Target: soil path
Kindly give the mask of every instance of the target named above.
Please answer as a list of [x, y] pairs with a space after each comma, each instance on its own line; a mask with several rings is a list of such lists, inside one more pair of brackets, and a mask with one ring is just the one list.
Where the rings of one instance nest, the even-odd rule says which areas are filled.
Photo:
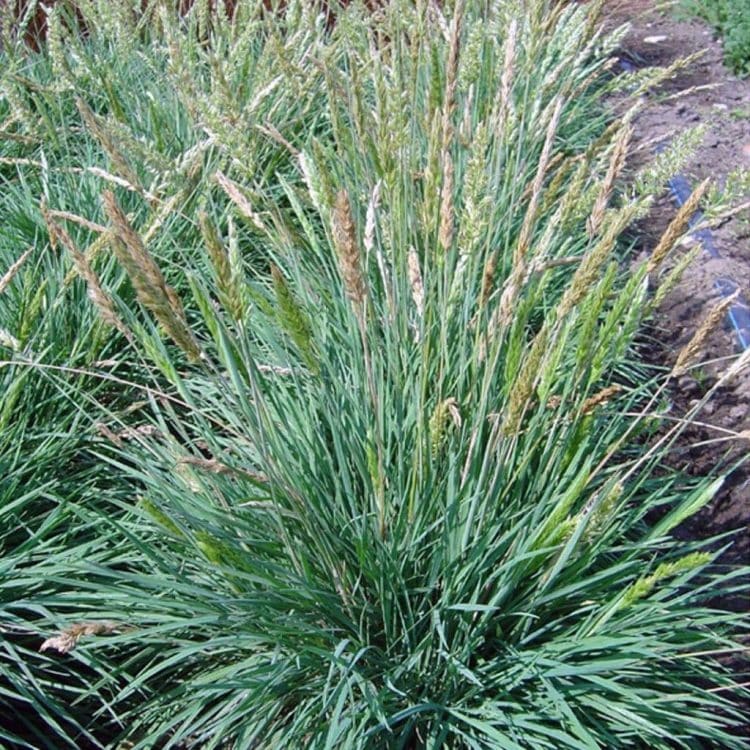
[[[621, 46], [622, 56], [637, 67], [668, 65], [678, 59], [703, 51], [703, 56], [672, 80], [650, 93], [644, 112], [636, 118], [634, 163], [688, 128], [703, 124], [707, 132], [695, 155], [683, 172], [693, 186], [708, 176], [722, 183], [727, 174], [740, 167], [750, 168], [750, 80], [738, 80], [723, 64], [723, 49], [709, 27], [699, 21], [679, 20], [674, 10], [658, 11], [656, 0], [608, 0], [605, 11], [609, 24], [629, 22], [631, 29]], [[703, 538], [730, 531], [738, 531], [731, 549], [721, 559], [726, 565], [750, 561], [750, 460], [728, 471], [750, 452], [750, 439], [724, 439], [750, 429], [750, 372], [746, 372], [722, 389], [697, 415], [698, 423], [684, 433], [674, 452], [675, 465], [699, 475], [717, 469], [729, 472], [724, 489], [712, 504], [684, 529], [685, 537]], [[720, 299], [714, 282], [728, 276], [739, 286], [746, 299], [750, 299], [750, 210], [745, 210], [711, 230], [720, 258], [710, 258], [704, 251], [689, 267], [656, 316], [653, 333], [658, 341], [658, 360], [670, 366], [680, 348], [688, 342], [712, 306]], [[719, 329], [712, 335], [703, 353], [705, 365], [680, 379], [672, 391], [671, 415], [678, 418], [696, 404], [738, 352], [737, 342], [730, 329]], [[645, 254], [651, 250], [676, 210], [672, 197], [665, 193], [641, 228], [638, 251]], [[731, 604], [748, 612], [750, 604], [746, 599]], [[688, 241], [676, 254], [687, 252]]]

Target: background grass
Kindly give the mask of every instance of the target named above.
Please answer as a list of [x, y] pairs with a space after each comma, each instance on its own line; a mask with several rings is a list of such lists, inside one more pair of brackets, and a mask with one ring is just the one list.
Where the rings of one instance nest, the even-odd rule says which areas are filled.
[[735, 73], [744, 77], [750, 74], [750, 7], [745, 0], [683, 0], [682, 5], [685, 11], [708, 22], [722, 38], [724, 46], [727, 65], [732, 68]]

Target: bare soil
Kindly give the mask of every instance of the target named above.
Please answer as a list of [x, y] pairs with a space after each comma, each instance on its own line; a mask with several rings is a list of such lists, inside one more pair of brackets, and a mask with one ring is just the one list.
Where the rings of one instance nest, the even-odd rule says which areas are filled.
[[[621, 57], [636, 67], [665, 66], [702, 50], [701, 58], [648, 96], [644, 110], [635, 121], [634, 152], [630, 167], [634, 169], [652, 154], [659, 143], [668, 143], [675, 135], [699, 124], [706, 125], [706, 136], [683, 172], [693, 187], [708, 176], [722, 184], [727, 174], [739, 167], [750, 168], [750, 80], [739, 80], [724, 66], [721, 42], [701, 21], [679, 19], [674, 10], [658, 11], [656, 0], [608, 0], [604, 9], [610, 26], [628, 22], [631, 27], [621, 46]], [[676, 442], [671, 459], [673, 466], [693, 475], [727, 474], [723, 488], [709, 506], [678, 530], [686, 540], [712, 538], [733, 532], [716, 543], [717, 549], [731, 543], [718, 559], [720, 565], [733, 567], [750, 560], [750, 367], [715, 393]], [[738, 285], [745, 300], [750, 299], [750, 210], [745, 210], [712, 228], [712, 239], [720, 257], [714, 259], [702, 250], [654, 316], [649, 354], [654, 363], [670, 367], [712, 307], [721, 299], [715, 283], [722, 278], [730, 278]], [[716, 329], [704, 348], [700, 365], [671, 384], [669, 418], [680, 419], [699, 403], [740, 351], [736, 337], [728, 327]], [[672, 196], [666, 191], [639, 229], [636, 250], [639, 260], [649, 254], [677, 210]], [[750, 600], [744, 595], [717, 600], [717, 606], [745, 613], [750, 612]], [[740, 655], [729, 662], [740, 683], [750, 680], [750, 660]], [[689, 237], [674, 255], [672, 264], [698, 240]], [[750, 737], [750, 712], [745, 732]]]
[[[679, 20], [673, 10], [655, 11], [656, 0], [609, 0], [606, 11], [609, 24], [628, 22], [631, 28], [621, 47], [622, 56], [637, 67], [663, 66], [702, 50], [701, 58], [648, 96], [646, 106], [635, 122], [633, 166], [646, 157], [660, 143], [668, 143], [676, 134], [702, 123], [708, 128], [704, 140], [683, 172], [693, 186], [709, 176], [721, 184], [728, 173], [742, 166], [750, 169], [750, 80], [739, 80], [723, 65], [723, 49], [709, 27], [699, 21]], [[692, 474], [704, 475], [717, 469], [729, 473], [724, 487], [717, 498], [683, 530], [687, 537], [704, 538], [736, 530], [731, 548], [721, 557], [724, 564], [750, 562], [750, 461], [744, 460], [750, 453], [750, 440], [736, 437], [750, 428], [750, 371], [746, 371], [716, 394], [697, 415], [697, 422], [684, 432], [674, 451], [674, 464]], [[745, 210], [711, 229], [720, 258], [711, 258], [703, 251], [665, 301], [653, 320], [654, 356], [658, 361], [670, 366], [710, 310], [721, 299], [714, 283], [721, 278], [730, 278], [740, 287], [745, 299], [750, 298], [750, 210]], [[677, 381], [671, 390], [670, 416], [678, 419], [700, 400], [739, 352], [736, 338], [729, 328], [716, 330], [704, 348], [702, 365]], [[650, 252], [677, 209], [666, 191], [640, 229], [637, 251], [642, 254]], [[733, 601], [732, 606], [750, 609], [750, 601]], [[675, 255], [679, 257], [695, 239], [688, 239]]]

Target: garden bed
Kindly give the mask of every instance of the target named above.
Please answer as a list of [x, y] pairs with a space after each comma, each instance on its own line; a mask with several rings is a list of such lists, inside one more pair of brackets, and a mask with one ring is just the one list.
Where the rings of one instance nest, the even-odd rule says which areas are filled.
[[[739, 168], [750, 168], [750, 80], [739, 79], [725, 66], [722, 45], [705, 22], [678, 19], [672, 11], [655, 11], [658, 4], [649, 0], [624, 3], [611, 1], [609, 22], [628, 22], [632, 28], [621, 46], [622, 55], [636, 67], [669, 66], [681, 58], [700, 53], [700, 57], [671, 80], [649, 93], [647, 108], [635, 119], [635, 152], [633, 165], [690, 127], [703, 126], [706, 131], [684, 171], [693, 186], [710, 177], [721, 187], [728, 175]], [[747, 562], [750, 557], [750, 462], [731, 468], [750, 448], [750, 374], [745, 372], [704, 405], [673, 451], [674, 464], [687, 472], [702, 476], [726, 466], [728, 474], [725, 486], [711, 504], [689, 522], [684, 531], [690, 536], [710, 537], [732, 531], [738, 532], [723, 559], [727, 564]], [[715, 283], [724, 277], [734, 280], [747, 298], [750, 293], [750, 206], [712, 224], [711, 233], [720, 258], [701, 251], [654, 316], [650, 358], [669, 367], [720, 297]], [[703, 351], [703, 362], [678, 380], [670, 390], [669, 417], [680, 418], [693, 409], [741, 346], [735, 333], [725, 320], [711, 335]], [[668, 225], [676, 210], [673, 196], [666, 190], [640, 228], [636, 247], [647, 254]], [[701, 241], [690, 237], [683, 242], [683, 254]], [[747, 609], [750, 604], [745, 598], [733, 604]], [[730, 438], [740, 432], [749, 436], [745, 441]], [[750, 201], [750, 184], [742, 202]]]
[[[612, 55], [620, 53], [637, 66], [670, 35], [648, 26], [639, 43], [599, 34], [589, 5], [542, 2], [427, 4], [396, 0], [373, 13], [353, 5], [331, 18], [293, 2], [278, 17], [238, 2], [233, 17], [203, 0], [182, 16], [162, 2], [139, 24], [140, 2], [78, 2], [83, 40], [57, 3], [47, 26], [48, 55], [31, 54], [6, 33], [7, 69], [1, 75], [1, 283], [0, 436], [0, 547], [5, 574], [0, 580], [0, 739], [24, 747], [249, 748], [492, 748], [547, 750], [552, 747], [744, 748], [736, 661], [748, 624], [727, 606], [749, 589], [739, 541], [721, 556], [686, 524], [698, 508], [714, 520], [716, 483], [694, 464], [727, 460], [722, 447], [738, 445], [738, 428], [720, 428], [734, 440], [697, 446], [717, 428], [694, 423], [674, 432], [705, 391], [713, 394], [715, 420], [743, 419], [741, 382], [718, 374], [735, 367], [726, 340], [710, 338], [711, 364], [694, 364], [707, 354], [684, 348], [700, 318], [684, 298], [711, 302], [700, 258], [657, 310], [652, 296], [685, 253], [687, 222], [661, 194], [669, 173], [653, 154], [672, 133], [654, 129], [663, 120], [683, 131], [681, 80], [643, 86], [646, 106], [632, 123], [612, 116], [619, 108], [636, 112], [639, 76], [612, 78]], [[716, 231], [723, 262], [743, 266], [723, 241], [730, 222]], [[689, 363], [679, 377], [668, 378], [677, 350]], [[724, 484], [743, 490], [740, 468]]]

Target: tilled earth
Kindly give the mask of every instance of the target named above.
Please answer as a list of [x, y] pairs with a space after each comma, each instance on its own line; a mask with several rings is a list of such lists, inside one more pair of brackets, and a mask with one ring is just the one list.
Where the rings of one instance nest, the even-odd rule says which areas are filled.
[[[708, 176], [722, 185], [727, 174], [740, 167], [750, 168], [750, 80], [739, 80], [723, 65], [723, 49], [709, 27], [699, 21], [680, 20], [673, 11], [656, 11], [657, 0], [608, 0], [605, 10], [609, 24], [630, 23], [630, 29], [621, 46], [621, 57], [636, 67], [665, 66], [702, 50], [702, 56], [670, 81], [649, 93], [644, 111], [635, 120], [634, 150], [629, 167], [634, 169], [659, 147], [685, 130], [701, 124], [707, 129], [704, 139], [683, 172], [693, 187]], [[731, 546], [721, 555], [720, 564], [730, 566], [750, 562], [750, 366], [741, 375], [717, 390], [679, 437], [670, 456], [674, 466], [693, 474], [726, 473], [725, 485], [712, 503], [679, 530], [685, 539], [709, 538], [732, 531]], [[750, 208], [746, 208], [711, 228], [718, 259], [702, 251], [661, 306], [654, 319], [647, 350], [653, 363], [669, 367], [720, 297], [715, 285], [720, 278], [731, 278], [748, 301], [750, 297]], [[698, 406], [739, 352], [737, 338], [728, 326], [716, 329], [703, 349], [699, 365], [671, 384], [669, 417], [678, 420]], [[672, 198], [666, 191], [639, 229], [638, 260], [648, 255], [677, 210]], [[721, 599], [717, 605], [742, 612], [750, 611], [747, 596]], [[740, 682], [747, 682], [750, 665], [746, 655], [731, 660]], [[672, 264], [697, 241], [689, 237], [672, 257]], [[745, 730], [750, 737], [750, 717]], [[750, 201], [748, 194], [739, 203]], [[725, 537], [718, 545], [728, 544]]]
[[[721, 185], [727, 174], [739, 167], [750, 168], [750, 80], [739, 80], [724, 66], [721, 42], [715, 39], [710, 28], [698, 21], [678, 20], [673, 11], [657, 12], [653, 0], [611, 0], [607, 9], [609, 23], [627, 22], [632, 26], [621, 47], [622, 56], [637, 67], [665, 65], [702, 50], [702, 56], [674, 78], [649, 94], [645, 109], [635, 120], [634, 152], [631, 167], [644, 160], [661, 143], [668, 143], [675, 135], [702, 123], [706, 128], [705, 138], [683, 172], [693, 186], [709, 176]], [[675, 465], [701, 475], [717, 469], [728, 472], [725, 487], [713, 503], [683, 531], [689, 535], [710, 536], [736, 529], [733, 546], [722, 560], [728, 564], [750, 560], [750, 461], [735, 465], [750, 453], [750, 439], [739, 437], [740, 432], [750, 436], [750, 367], [744, 373], [717, 391], [696, 416], [696, 423], [686, 429], [674, 450]], [[669, 367], [720, 297], [715, 285], [717, 280], [730, 277], [739, 287], [746, 300], [750, 298], [750, 211], [746, 208], [712, 228], [712, 236], [720, 257], [711, 259], [704, 251], [686, 270], [680, 282], [668, 296], [653, 321], [654, 358]], [[699, 402], [738, 353], [737, 338], [729, 328], [717, 328], [702, 351], [702, 364], [675, 382], [669, 394], [672, 402], [670, 416], [679, 419]], [[652, 249], [677, 209], [670, 194], [666, 191], [640, 229], [638, 251], [644, 255]], [[696, 240], [688, 238], [674, 255], [673, 262]], [[747, 609], [749, 601], [737, 603]]]

